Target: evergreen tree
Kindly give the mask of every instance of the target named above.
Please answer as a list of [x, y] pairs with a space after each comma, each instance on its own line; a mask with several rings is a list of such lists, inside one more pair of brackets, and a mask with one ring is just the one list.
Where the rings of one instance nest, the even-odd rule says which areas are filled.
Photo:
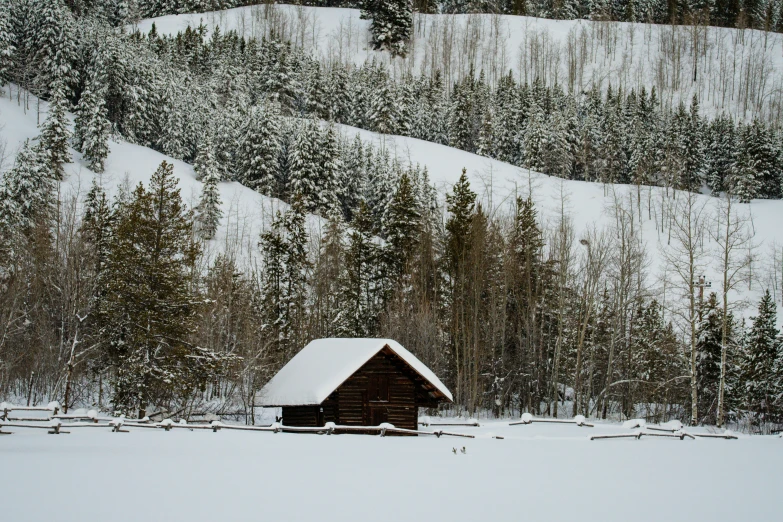
[[[204, 165], [201, 178], [204, 183], [200, 200], [196, 209], [197, 213], [196, 216], [198, 227], [198, 231], [202, 238], [208, 240], [214, 238], [216, 232], [223, 214], [221, 207], [222, 202], [220, 198], [218, 186], [219, 178], [218, 170], [214, 162], [214, 160], [207, 160]], [[208, 157], [211, 159], [211, 153]]]
[[768, 289], [759, 303], [758, 314], [754, 319], [746, 341], [745, 356], [742, 362], [742, 378], [747, 406], [753, 411], [759, 414], [766, 420], [775, 420], [769, 416], [775, 415], [775, 404], [779, 401], [781, 392], [781, 384], [777, 371], [780, 367], [780, 360], [781, 356], [777, 328], [776, 305]]
[[722, 314], [717, 302], [717, 297], [715, 293], [711, 293], [707, 301], [700, 310], [700, 320], [697, 332], [697, 371], [699, 391], [699, 403], [698, 411], [701, 417], [700, 422], [715, 424], [717, 417], [718, 387], [719, 387], [722, 343]]
[[349, 242], [345, 260], [346, 266], [346, 283], [343, 290], [344, 294], [342, 301], [345, 307], [346, 323], [346, 335], [354, 337], [371, 337], [376, 335], [378, 288], [378, 265], [379, 249], [374, 237], [371, 215], [366, 205], [362, 200], [355, 215], [349, 235]]
[[314, 295], [313, 318], [318, 335], [322, 337], [344, 337], [350, 335], [349, 321], [342, 298], [344, 297], [343, 289], [347, 282], [346, 257], [346, 248], [344, 242], [345, 231], [341, 211], [335, 210], [328, 215], [328, 222], [320, 246], [319, 253], [312, 280], [313, 291]]
[[390, 286], [396, 286], [400, 280], [410, 269], [409, 264], [418, 241], [419, 231], [421, 224], [421, 216], [408, 172], [404, 172], [399, 180], [397, 188], [384, 217], [383, 230], [386, 240], [384, 251], [384, 260]]
[[106, 295], [101, 301], [102, 330], [100, 337], [116, 376], [113, 401], [116, 409], [125, 412], [138, 406], [140, 418], [145, 415], [150, 404], [166, 399], [185, 399], [217, 370], [218, 357], [192, 345], [189, 341], [194, 325], [195, 304], [190, 285], [191, 269], [198, 249], [191, 239], [191, 219], [182, 202], [172, 166], [164, 161], [151, 178], [149, 190], [140, 185], [134, 190], [125, 210], [119, 213], [112, 234], [111, 250], [106, 269]]
[[748, 203], [759, 196], [760, 188], [760, 183], [757, 178], [758, 164], [751, 151], [749, 140], [753, 138], [748, 125], [744, 125], [741, 131], [741, 143], [731, 170], [731, 176], [729, 184], [729, 190], [743, 203]]
[[366, 161], [364, 148], [360, 135], [357, 132], [352, 143], [345, 156], [345, 167], [340, 173], [338, 185], [338, 195], [342, 209], [343, 215], [346, 221], [351, 222], [354, 215], [358, 210], [360, 203], [363, 199], [366, 181]]
[[12, 28], [11, 9], [9, 0], [0, 0], [0, 87], [9, 82], [11, 78], [11, 69], [13, 65], [13, 57], [15, 49], [14, 43], [15, 37]]
[[70, 136], [66, 114], [68, 102], [65, 97], [63, 84], [59, 83], [52, 88], [52, 97], [50, 101], [48, 114], [43, 126], [39, 142], [42, 154], [46, 159], [49, 175], [54, 179], [60, 181], [65, 179], [64, 164], [72, 161], [71, 155], [69, 151], [68, 143]]
[[92, 79], [83, 92], [77, 107], [74, 132], [75, 147], [83, 153], [88, 162], [88, 167], [98, 173], [103, 172], [109, 152], [108, 142], [111, 130], [106, 103], [108, 88], [104, 61], [100, 58], [95, 60], [93, 66]]
[[320, 203], [319, 180], [322, 169], [320, 162], [322, 156], [319, 149], [320, 141], [320, 134], [318, 124], [312, 120], [308, 120], [299, 131], [293, 146], [291, 157], [290, 175], [288, 192], [295, 197], [301, 197], [303, 207], [308, 211], [315, 211]]
[[404, 56], [406, 52], [406, 43], [411, 38], [412, 22], [412, 7], [411, 0], [363, 0], [362, 5], [362, 19], [371, 19], [371, 30], [374, 49], [387, 49], [394, 55]]
[[45, 218], [52, 211], [54, 185], [48, 173], [48, 166], [35, 148], [30, 146], [29, 141], [25, 143], [17, 155], [13, 168], [5, 174], [0, 182], [0, 227], [4, 232], [4, 236], [17, 229], [24, 232], [32, 229], [36, 221], [41, 218]]
[[449, 144], [453, 147], [470, 152], [473, 152], [473, 123], [472, 119], [473, 109], [473, 101], [472, 77], [468, 77], [456, 84], [452, 93], [451, 102], [449, 110], [448, 128]]
[[284, 343], [287, 337], [289, 327], [284, 310], [285, 272], [285, 263], [286, 245], [283, 215], [278, 211], [275, 219], [270, 228], [261, 235], [260, 246], [263, 255], [264, 265], [262, 285], [263, 289], [262, 295], [261, 310], [263, 320], [262, 331], [265, 338], [275, 350], [275, 357], [281, 363], [285, 362]]
[[706, 164], [706, 182], [714, 196], [730, 189], [729, 185], [736, 154], [737, 144], [734, 125], [730, 118], [722, 114], [710, 122], [707, 128]]
[[93, 178], [92, 186], [86, 197], [84, 214], [81, 226], [81, 233], [89, 247], [92, 263], [92, 270], [97, 282], [98, 292], [101, 296], [106, 283], [103, 277], [109, 259], [111, 243], [113, 222], [114, 218], [106, 193], [98, 183], [97, 179]]
[[243, 184], [265, 195], [279, 197], [282, 191], [278, 183], [280, 176], [279, 156], [280, 152], [280, 136], [279, 119], [274, 109], [270, 106], [253, 107], [237, 155], [237, 179]]
[[37, 74], [36, 82], [41, 93], [49, 93], [51, 88], [56, 85], [63, 90], [62, 96], [70, 94], [70, 87], [76, 82], [76, 73], [73, 68], [76, 59], [75, 24], [71, 13], [64, 4], [62, 0], [42, 0], [33, 2], [34, 25], [29, 33], [30, 39], [28, 47], [33, 50]]
[[316, 179], [317, 207], [322, 211], [322, 215], [330, 215], [335, 211], [339, 210], [339, 202], [340, 182], [343, 171], [338, 135], [334, 124], [330, 124], [321, 134], [319, 150], [321, 157], [320, 163], [321, 167], [321, 173]]

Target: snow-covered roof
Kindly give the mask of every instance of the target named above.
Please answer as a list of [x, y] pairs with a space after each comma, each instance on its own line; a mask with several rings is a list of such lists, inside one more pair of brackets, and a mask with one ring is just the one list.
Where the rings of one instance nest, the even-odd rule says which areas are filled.
[[291, 406], [320, 404], [334, 391], [381, 350], [387, 347], [424, 379], [430, 383], [449, 400], [453, 400], [452, 394], [433, 372], [412, 354], [397, 342], [389, 339], [345, 338], [326, 338], [312, 341], [282, 368], [257, 395], [256, 404], [263, 406]]

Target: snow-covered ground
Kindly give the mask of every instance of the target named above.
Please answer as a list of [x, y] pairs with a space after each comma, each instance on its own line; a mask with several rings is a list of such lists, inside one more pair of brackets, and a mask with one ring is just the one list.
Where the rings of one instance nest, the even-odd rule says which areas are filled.
[[386, 52], [374, 51], [368, 43], [369, 20], [360, 20], [360, 10], [264, 4], [222, 11], [168, 16], [141, 21], [137, 28], [148, 33], [154, 21], [159, 34], [173, 34], [203, 22], [208, 29], [235, 30], [246, 36], [263, 37], [271, 33], [330, 60], [359, 64], [370, 58], [386, 62], [398, 73], [442, 71], [447, 85], [468, 73], [472, 64], [476, 72], [483, 70], [490, 84], [511, 70], [518, 80], [531, 82], [538, 77], [547, 84], [560, 86], [572, 92], [579, 92], [592, 86], [620, 88], [626, 90], [655, 87], [660, 99], [670, 107], [682, 100], [687, 104], [698, 94], [703, 112], [710, 113], [727, 112], [738, 118], [747, 119], [757, 115], [765, 119], [780, 118], [783, 99], [783, 35], [761, 31], [579, 20], [554, 20], [506, 15], [477, 14], [463, 15], [414, 15], [414, 37], [409, 57], [392, 60]]
[[582, 427], [546, 424], [508, 426], [508, 421], [489, 421], [478, 427], [452, 427], [455, 432], [475, 434], [478, 438], [392, 437], [195, 430], [132, 429], [129, 433], [113, 433], [107, 428], [73, 428], [71, 434], [47, 435], [45, 430], [6, 428], [14, 434], [0, 436], [0, 519], [9, 522], [37, 521], [80, 522], [96, 520], [204, 522], [218, 520], [340, 521], [345, 522], [420, 520], [443, 521], [711, 521], [777, 521], [780, 516], [780, 471], [783, 467], [783, 439], [771, 436], [740, 436], [738, 440], [644, 438], [589, 441], [593, 434], [631, 432], [617, 424]]

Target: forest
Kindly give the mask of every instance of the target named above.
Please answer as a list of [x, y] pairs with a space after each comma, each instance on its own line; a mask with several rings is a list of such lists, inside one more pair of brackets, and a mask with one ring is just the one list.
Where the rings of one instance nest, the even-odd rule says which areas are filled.
[[[450, 83], [436, 70], [414, 75], [396, 74], [378, 60], [355, 65], [327, 60], [274, 35], [258, 39], [200, 25], [173, 36], [115, 28], [133, 17], [229, 6], [212, 3], [2, 0], [0, 14], [0, 80], [9, 99], [40, 116], [40, 136], [16, 152], [3, 150], [0, 172], [0, 395], [32, 403], [57, 397], [67, 407], [90, 404], [140, 417], [154, 409], [239, 411], [252, 423], [255, 392], [308, 341], [322, 337], [386, 337], [396, 339], [424, 361], [455, 393], [455, 413], [576, 415], [682, 421], [767, 432], [783, 423], [783, 350], [776, 301], [783, 298], [783, 251], [758, 249], [744, 203], [783, 197], [783, 138], [778, 120], [702, 114], [699, 97], [668, 107], [654, 88], [571, 90], [562, 85], [505, 74], [492, 81], [475, 68]], [[559, 178], [635, 187], [615, 195], [609, 226], [577, 235], [572, 215], [542, 221], [531, 193], [513, 195], [502, 209], [485, 205], [465, 174], [442, 196], [431, 183], [426, 166], [406, 163], [386, 148], [340, 132], [339, 124], [446, 145]], [[187, 206], [171, 163], [163, 162], [146, 185], [125, 185], [112, 194], [96, 182], [83, 194], [64, 195], [59, 188], [75, 149], [93, 172], [102, 173], [113, 140], [125, 140], [192, 164], [204, 187], [196, 205]], [[217, 186], [231, 180], [286, 203], [259, 237], [251, 262], [229, 244], [217, 254], [210, 245], [225, 217]], [[441, 5], [420, 7], [455, 12], [493, 10], [568, 18], [595, 14], [584, 9], [513, 4], [508, 6]], [[664, 287], [651, 271], [651, 247], [641, 236], [642, 221], [655, 219], [666, 236]], [[732, 292], [752, 285], [764, 287], [752, 318], [745, 320]], [[700, 278], [708, 261], [720, 269], [713, 289]], [[771, 2], [753, 13], [769, 12], [767, 31], [778, 28]], [[655, 22], [670, 20], [669, 7], [649, 8]], [[634, 16], [631, 9], [611, 8], [608, 17]], [[126, 6], [128, 12], [108, 12], [106, 5]], [[322, 223], [318, 234], [307, 222]], [[713, 195], [709, 206], [699, 192]]]

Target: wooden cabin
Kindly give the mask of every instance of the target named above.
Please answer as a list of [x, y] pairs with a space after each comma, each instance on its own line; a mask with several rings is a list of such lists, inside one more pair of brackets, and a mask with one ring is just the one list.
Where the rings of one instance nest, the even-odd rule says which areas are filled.
[[392, 340], [343, 338], [339, 339], [321, 339], [312, 341], [275, 375], [256, 397], [256, 405], [282, 408], [282, 423], [287, 426], [306, 427], [324, 426], [328, 422], [349, 426], [377, 426], [383, 423], [392, 423], [395, 427], [417, 430], [418, 407], [436, 407], [443, 402], [452, 402], [452, 395], [434, 373], [400, 344]]

